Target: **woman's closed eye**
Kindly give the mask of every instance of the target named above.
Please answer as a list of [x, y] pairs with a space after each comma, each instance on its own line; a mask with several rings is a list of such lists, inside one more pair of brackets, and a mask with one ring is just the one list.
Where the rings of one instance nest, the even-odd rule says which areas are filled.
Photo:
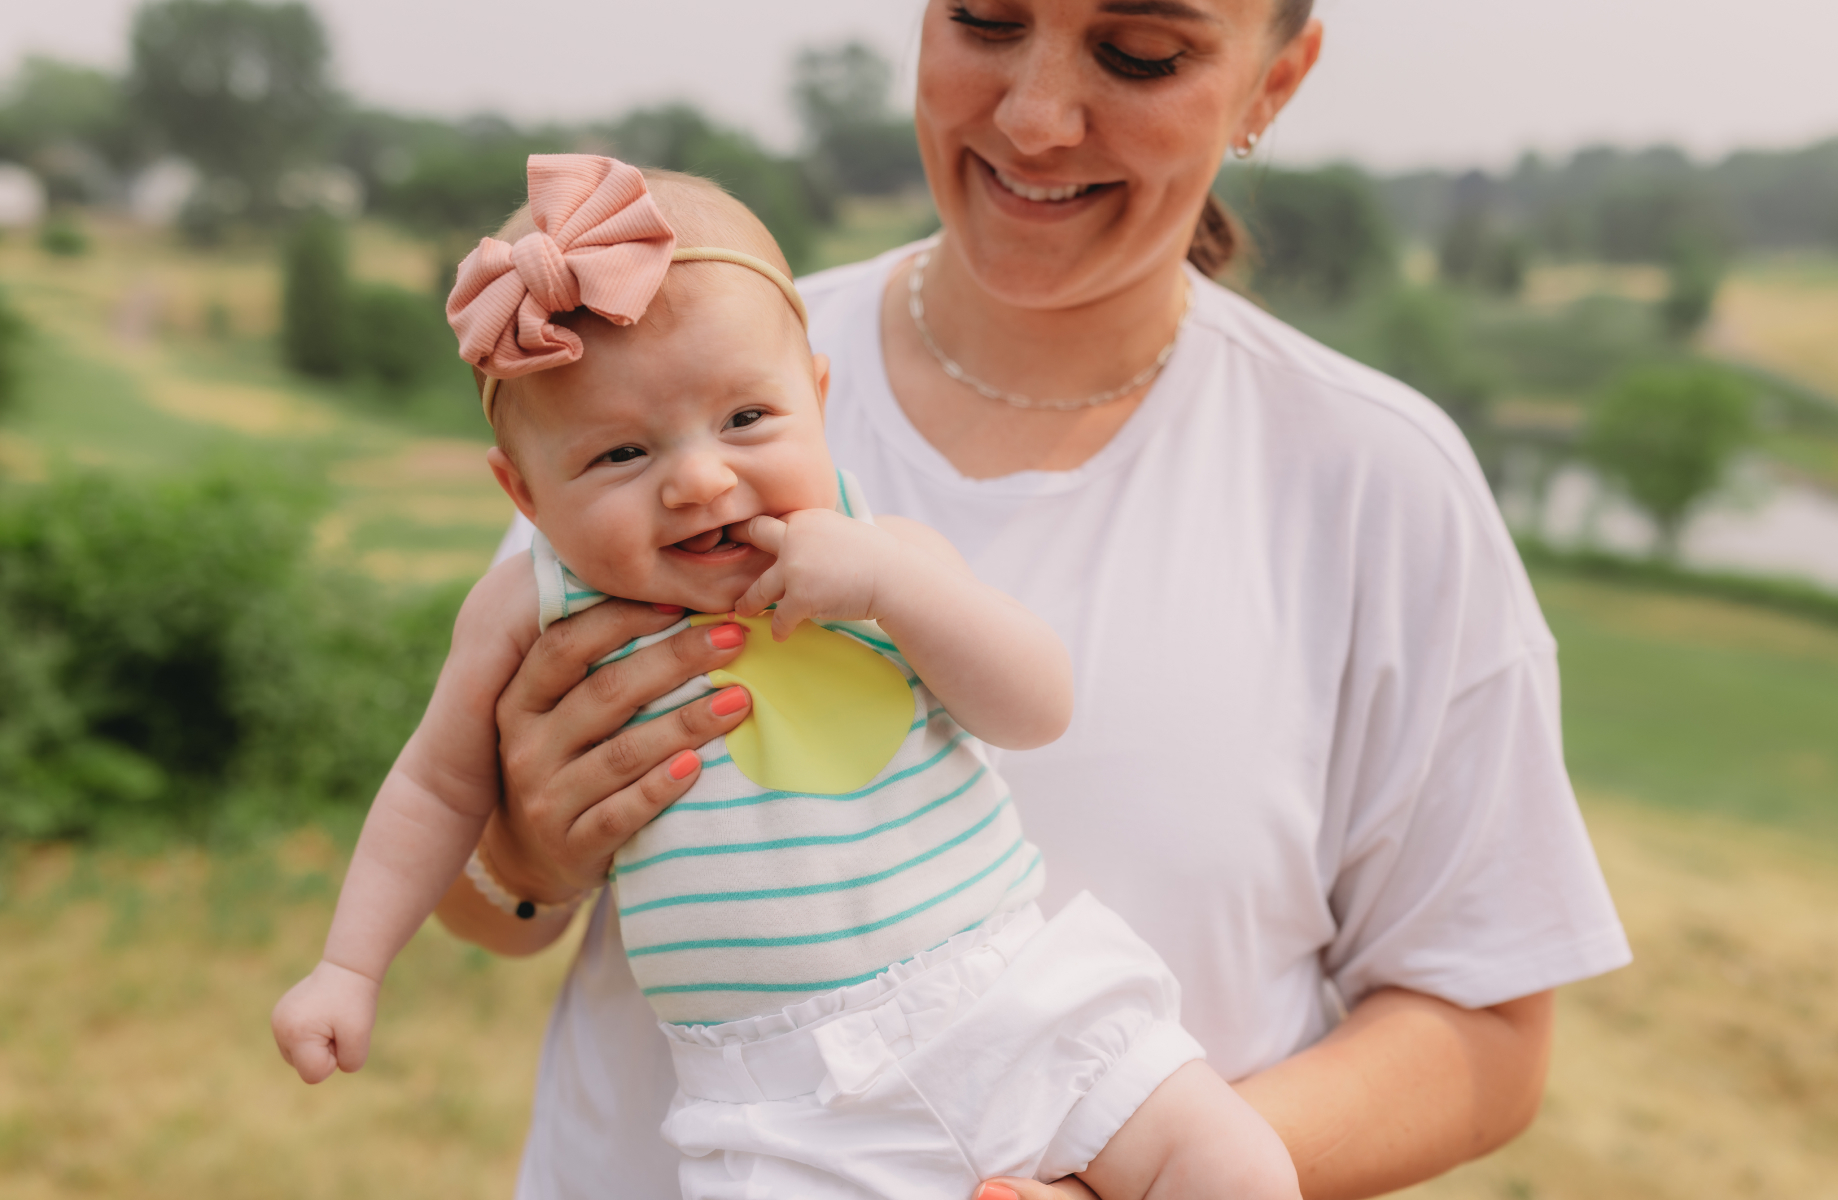
[[[1097, 43], [1092, 52], [1102, 67], [1110, 73], [1128, 79], [1155, 79], [1174, 75], [1185, 50], [1160, 58], [1133, 54], [1110, 41]], [[979, 16], [962, 4], [955, 4], [949, 10], [949, 19], [988, 41], [1004, 40], [1023, 31], [1026, 27], [1020, 22], [997, 20]]]
[[953, 4], [949, 11], [949, 19], [967, 28], [986, 35], [998, 35], [1016, 32], [1024, 27], [1018, 22], [993, 20], [983, 18], [973, 14], [964, 4]]
[[1114, 74], [1133, 79], [1147, 79], [1171, 76], [1176, 72], [1178, 62], [1184, 52], [1157, 59], [1136, 57], [1107, 41], [1097, 46], [1096, 55], [1101, 64]]

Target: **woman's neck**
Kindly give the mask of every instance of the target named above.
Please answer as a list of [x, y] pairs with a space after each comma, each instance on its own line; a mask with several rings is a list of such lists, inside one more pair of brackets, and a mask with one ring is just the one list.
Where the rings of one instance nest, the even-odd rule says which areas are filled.
[[[978, 381], [1039, 401], [1079, 400], [1115, 389], [1148, 367], [1176, 334], [1186, 305], [1186, 281], [1178, 259], [1091, 301], [1063, 308], [1025, 308], [1006, 303], [983, 289], [945, 245], [932, 253], [924, 274], [925, 317], [938, 347]], [[882, 338], [888, 376], [897, 400], [920, 433], [966, 477], [991, 478], [1026, 470], [1068, 470], [1081, 465], [1111, 440], [1139, 405], [1153, 381], [1105, 404], [1063, 411], [1020, 408], [988, 397], [949, 377], [925, 345], [907, 309], [912, 260], [892, 272], [882, 302]]]

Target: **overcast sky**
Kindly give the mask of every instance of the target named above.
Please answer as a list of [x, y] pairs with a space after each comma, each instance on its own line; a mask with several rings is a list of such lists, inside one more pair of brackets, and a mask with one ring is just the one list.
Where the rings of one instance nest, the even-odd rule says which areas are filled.
[[[1596, 141], [1640, 145], [1664, 139], [1709, 156], [1740, 145], [1788, 146], [1838, 134], [1838, 0], [1318, 0], [1329, 30], [1322, 64], [1273, 131], [1271, 156], [1298, 163], [1345, 155], [1381, 168], [1508, 163], [1526, 147], [1559, 153]], [[525, 118], [588, 119], [664, 98], [687, 97], [783, 148], [796, 136], [785, 94], [790, 56], [800, 45], [862, 36], [902, 62], [902, 89], [909, 93], [918, 0], [467, 0], [314, 0], [332, 35], [341, 85], [365, 101], [407, 110], [454, 115], [490, 109]], [[32, 51], [112, 67], [124, 65], [133, 0], [0, 0], [0, 70]]]

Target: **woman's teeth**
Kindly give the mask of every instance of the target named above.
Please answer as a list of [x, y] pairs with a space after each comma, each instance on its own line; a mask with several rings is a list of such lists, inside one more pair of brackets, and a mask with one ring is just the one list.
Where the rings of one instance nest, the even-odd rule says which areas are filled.
[[1002, 187], [1016, 195], [1035, 202], [1054, 202], [1072, 199], [1090, 190], [1093, 184], [1073, 184], [1056, 187], [1037, 187], [1024, 184], [998, 170], [992, 168], [995, 177]]

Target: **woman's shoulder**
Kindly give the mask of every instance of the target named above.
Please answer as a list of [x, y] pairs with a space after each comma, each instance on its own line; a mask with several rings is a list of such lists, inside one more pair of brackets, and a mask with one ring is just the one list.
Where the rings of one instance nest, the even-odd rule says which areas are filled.
[[1226, 371], [1221, 380], [1257, 409], [1260, 421], [1277, 431], [1291, 431], [1296, 452], [1317, 459], [1357, 458], [1369, 466], [1390, 465], [1381, 475], [1454, 489], [1487, 509], [1492, 507], [1490, 490], [1464, 434], [1441, 407], [1415, 389], [1330, 347], [1279, 319], [1252, 300], [1196, 275], [1196, 296], [1191, 325]]

